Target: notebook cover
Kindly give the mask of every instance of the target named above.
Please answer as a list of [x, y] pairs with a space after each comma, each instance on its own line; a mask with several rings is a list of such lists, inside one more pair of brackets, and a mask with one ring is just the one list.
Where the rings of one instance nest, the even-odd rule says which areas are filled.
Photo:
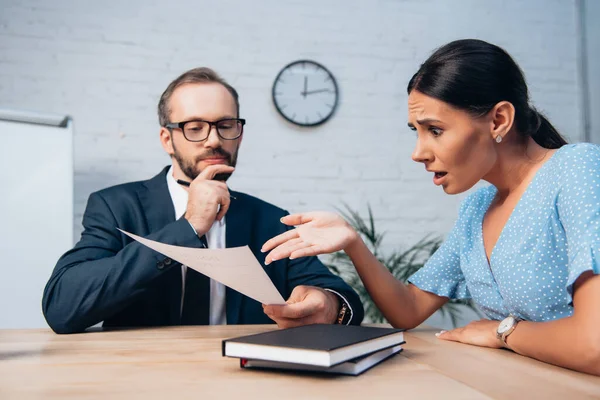
[[236, 342], [240, 343], [311, 350], [324, 351], [330, 351], [404, 331], [400, 329], [330, 324], [316, 324], [298, 327], [271, 331], [263, 333], [229, 339], [222, 341], [222, 353], [225, 357], [225, 344], [228, 342]]

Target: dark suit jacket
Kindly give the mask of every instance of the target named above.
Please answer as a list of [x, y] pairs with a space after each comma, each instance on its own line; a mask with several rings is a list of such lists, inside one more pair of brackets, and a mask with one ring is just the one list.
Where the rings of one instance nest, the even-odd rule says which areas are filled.
[[[91, 194], [83, 219], [84, 232], [75, 247], [60, 258], [45, 288], [42, 305], [45, 318], [52, 329], [58, 333], [79, 332], [102, 321], [105, 327], [180, 325], [180, 307], [182, 284], [180, 263], [164, 263], [166, 257], [134, 241], [117, 230], [117, 228], [157, 241], [179, 246], [200, 247], [201, 243], [190, 224], [183, 218], [175, 221], [175, 212], [166, 181], [168, 167], [151, 180], [119, 185]], [[288, 298], [293, 288], [299, 285], [310, 285], [335, 290], [347, 299], [353, 311], [352, 324], [359, 324], [363, 317], [363, 308], [358, 296], [343, 280], [332, 274], [315, 256], [295, 260], [283, 259], [264, 266], [265, 255], [260, 250], [265, 241], [287, 229], [279, 220], [287, 212], [245, 193], [231, 192], [237, 198], [232, 200], [226, 218], [226, 246], [233, 247], [248, 245], [284, 298]], [[263, 312], [261, 304], [227, 287], [226, 292], [226, 312], [228, 324], [259, 324], [274, 323]]]

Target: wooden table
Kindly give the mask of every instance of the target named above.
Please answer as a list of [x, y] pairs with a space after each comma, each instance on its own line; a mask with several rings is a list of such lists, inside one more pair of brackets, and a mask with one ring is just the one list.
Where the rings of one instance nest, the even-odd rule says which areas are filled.
[[600, 398], [600, 378], [544, 364], [515, 354], [509, 351], [488, 349], [437, 340], [434, 329], [420, 328], [405, 334], [406, 343], [401, 354], [356, 377], [312, 375], [239, 369], [239, 360], [221, 357], [221, 339], [271, 330], [274, 326], [245, 326], [167, 327], [161, 328], [90, 332], [74, 335], [57, 335], [48, 330], [0, 330], [0, 399], [126, 398], [197, 399], [315, 399], [330, 398], [370, 400], [384, 398], [404, 399], [421, 398], [449, 399], [514, 398], [567, 399]]

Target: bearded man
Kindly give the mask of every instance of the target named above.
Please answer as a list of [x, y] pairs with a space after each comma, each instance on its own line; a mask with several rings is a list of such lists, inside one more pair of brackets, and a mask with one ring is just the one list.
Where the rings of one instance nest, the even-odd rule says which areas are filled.
[[[286, 211], [250, 195], [229, 190], [226, 182], [234, 171], [246, 121], [240, 117], [238, 92], [210, 68], [197, 68], [186, 72], [173, 81], [162, 94], [158, 106], [161, 144], [173, 162], [150, 180], [117, 185], [91, 194], [82, 221], [84, 230], [78, 243], [60, 258], [44, 290], [42, 306], [46, 321], [56, 333], [75, 333], [102, 322], [104, 327], [128, 327], [182, 325], [254, 324], [277, 323], [281, 328], [317, 323], [361, 324], [363, 309], [359, 297], [343, 280], [333, 274], [315, 257], [278, 260], [267, 265], [261, 247], [267, 240], [290, 229], [280, 222]], [[267, 317], [260, 303], [134, 241], [116, 228], [153, 240], [178, 246], [215, 249], [248, 245], [288, 304], [277, 307]]]

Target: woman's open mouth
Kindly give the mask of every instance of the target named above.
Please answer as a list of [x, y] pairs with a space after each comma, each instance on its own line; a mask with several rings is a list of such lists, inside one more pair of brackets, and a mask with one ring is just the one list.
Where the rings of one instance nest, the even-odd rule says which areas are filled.
[[438, 186], [442, 184], [446, 175], [447, 175], [447, 172], [435, 172], [434, 174], [433, 183]]

